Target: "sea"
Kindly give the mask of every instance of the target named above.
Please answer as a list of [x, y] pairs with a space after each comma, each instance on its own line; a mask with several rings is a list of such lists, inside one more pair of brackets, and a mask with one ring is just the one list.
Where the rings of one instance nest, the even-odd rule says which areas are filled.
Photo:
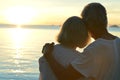
[[[56, 40], [57, 35], [59, 32], [60, 27], [59, 26], [51, 25], [43, 25], [35, 27], [33, 26], [21, 28], [20, 26], [16, 26], [15, 28], [3, 27], [1, 25], [0, 30], [0, 80], [38, 80], [39, 78], [39, 69], [38, 60], [43, 54], [41, 52], [42, 48], [44, 44], [49, 42], [53, 42], [57, 43]], [[120, 27], [109, 27], [108, 30], [111, 33], [119, 37], [120, 37]]]

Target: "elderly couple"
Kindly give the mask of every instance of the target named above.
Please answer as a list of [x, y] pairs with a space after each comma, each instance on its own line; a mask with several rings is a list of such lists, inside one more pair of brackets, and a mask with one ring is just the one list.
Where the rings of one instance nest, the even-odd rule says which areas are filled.
[[[106, 10], [103, 5], [102, 5], [99, 3], [90, 3], [84, 8], [81, 14], [82, 18], [75, 16], [73, 16], [67, 19], [64, 23], [59, 34], [58, 33], [57, 42], [58, 40], [59, 44], [53, 44], [47, 43], [43, 48], [43, 52], [44, 54], [39, 60], [40, 80], [120, 80], [120, 48], [120, 40], [118, 37], [111, 34], [107, 31], [107, 15]], [[78, 47], [81, 48], [86, 47], [82, 53], [81, 53], [75, 49]], [[91, 36], [95, 41], [91, 43], [88, 46], [87, 44], [89, 43], [90, 39]]]

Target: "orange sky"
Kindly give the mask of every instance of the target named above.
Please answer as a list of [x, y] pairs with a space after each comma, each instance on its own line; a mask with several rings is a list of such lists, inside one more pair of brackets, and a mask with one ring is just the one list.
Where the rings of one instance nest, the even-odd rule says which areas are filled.
[[109, 24], [120, 24], [120, 15], [119, 17], [120, 12], [120, 8], [119, 3], [120, 5], [120, 0], [115, 0], [111, 1], [107, 0], [0, 0], [0, 23], [18, 24], [48, 24], [61, 25], [64, 21], [67, 18], [71, 16], [80, 16], [80, 14], [85, 5], [91, 2], [99, 2], [103, 4], [106, 8], [108, 13]]

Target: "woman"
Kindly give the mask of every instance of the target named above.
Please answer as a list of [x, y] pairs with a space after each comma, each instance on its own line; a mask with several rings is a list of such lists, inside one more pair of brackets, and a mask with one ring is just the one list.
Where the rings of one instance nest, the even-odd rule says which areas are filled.
[[[85, 26], [85, 25], [81, 19], [81, 18], [75, 16], [68, 18], [64, 23], [58, 36], [57, 42], [58, 40], [59, 44], [57, 44], [54, 46], [53, 53], [52, 53], [56, 60], [65, 67], [67, 67], [69, 63], [70, 63], [75, 59], [78, 57], [79, 57], [79, 53], [76, 49], [77, 47], [82, 48], [86, 46], [89, 40], [88, 32]], [[45, 58], [44, 57], [44, 56], [40, 58], [39, 61], [40, 69], [40, 73], [42, 77], [42, 80], [57, 80], [57, 79], [49, 66]], [[70, 80], [73, 78], [69, 79]], [[74, 76], [73, 74], [72, 76]]]

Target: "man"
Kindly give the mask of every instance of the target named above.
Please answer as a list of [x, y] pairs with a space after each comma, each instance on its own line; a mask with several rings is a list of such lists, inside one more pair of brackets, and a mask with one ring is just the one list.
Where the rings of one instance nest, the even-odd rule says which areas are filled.
[[[44, 55], [46, 58], [53, 71], [56, 75], [58, 79], [59, 80], [60, 80], [61, 77], [63, 78], [61, 80], [65, 80], [64, 77], [72, 77], [72, 75], [77, 75], [73, 77], [76, 80], [81, 77], [81, 78], [84, 77], [91, 79], [100, 80], [120, 80], [120, 71], [118, 71], [120, 66], [119, 63], [120, 59], [119, 54], [120, 52], [118, 48], [120, 48], [120, 39], [117, 37], [111, 34], [107, 31], [107, 16], [105, 8], [99, 3], [90, 3], [84, 8], [81, 15], [93, 39], [94, 37], [95, 41], [89, 45], [89, 46], [85, 48], [82, 54], [82, 55], [78, 56], [80, 57], [76, 59], [72, 62], [70, 64], [67, 68], [65, 68], [55, 60], [51, 53], [53, 47], [50, 47], [52, 44], [49, 46], [50, 45], [46, 45], [46, 46], [51, 48], [47, 48], [47, 50], [43, 53], [45, 53]], [[63, 74], [60, 74], [61, 73]]]

